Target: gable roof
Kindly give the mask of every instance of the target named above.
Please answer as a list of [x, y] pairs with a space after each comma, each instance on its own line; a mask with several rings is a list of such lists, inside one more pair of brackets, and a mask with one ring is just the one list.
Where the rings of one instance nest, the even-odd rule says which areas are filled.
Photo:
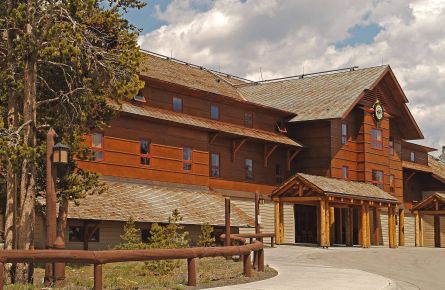
[[256, 83], [239, 86], [239, 90], [244, 97], [249, 101], [290, 111], [297, 115], [290, 121], [304, 121], [324, 119], [342, 118], [343, 114], [352, 106], [356, 103], [359, 97], [365, 89], [371, 89], [389, 68], [389, 66], [380, 66], [335, 73], [331, 73], [294, 79], [283, 80], [274, 82]]
[[147, 106], [139, 106], [129, 102], [121, 103], [120, 110], [122, 112], [142, 116], [159, 120], [171, 122], [203, 129], [215, 132], [222, 132], [238, 136], [244, 138], [249, 138], [298, 147], [304, 147], [301, 144], [291, 139], [285, 135], [273, 132], [258, 129], [250, 128], [234, 124], [208, 119], [200, 117], [158, 108]]
[[[127, 221], [130, 216], [137, 222], [151, 222], [166, 223], [171, 215], [174, 209], [180, 209], [180, 214], [183, 218], [180, 224], [193, 224], [198, 225], [206, 223], [216, 226], [223, 226], [225, 223], [225, 202], [224, 197], [216, 192], [213, 192], [203, 189], [177, 185], [177, 186], [158, 185], [143, 181], [123, 179], [110, 177], [103, 177], [105, 183], [108, 188], [104, 193], [96, 195], [89, 195], [79, 201], [79, 205], [70, 204], [70, 209], [67, 218], [76, 219], [107, 220], [112, 221]], [[244, 227], [254, 225], [253, 219], [232, 203], [231, 218], [232, 225]]]
[[272, 197], [279, 195], [283, 188], [288, 188], [290, 184], [297, 181], [301, 181], [307, 184], [309, 184], [316, 188], [325, 195], [329, 196], [332, 195], [368, 200], [373, 200], [394, 203], [398, 202], [397, 198], [370, 183], [359, 182], [339, 179], [325, 177], [301, 173], [297, 173], [278, 188], [273, 191]]
[[445, 163], [437, 159], [430, 155], [428, 155], [428, 163], [432, 170], [432, 176], [437, 179], [443, 183], [445, 183]]
[[435, 209], [436, 203], [437, 202], [439, 206], [439, 211], [441, 207], [442, 208], [445, 208], [445, 193], [443, 193], [435, 192], [426, 197], [421, 201], [418, 203], [414, 205], [412, 210], [420, 210]]

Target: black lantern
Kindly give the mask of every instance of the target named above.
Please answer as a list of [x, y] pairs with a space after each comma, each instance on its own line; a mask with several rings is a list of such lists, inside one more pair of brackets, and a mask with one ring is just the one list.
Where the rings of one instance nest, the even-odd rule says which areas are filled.
[[59, 143], [57, 143], [53, 148], [53, 163], [57, 164], [61, 164], [63, 165], [68, 164], [68, 161], [69, 147], [63, 144]]

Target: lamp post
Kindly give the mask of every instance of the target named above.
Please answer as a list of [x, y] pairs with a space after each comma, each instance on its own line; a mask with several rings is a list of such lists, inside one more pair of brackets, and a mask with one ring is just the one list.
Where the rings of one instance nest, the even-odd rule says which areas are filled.
[[[60, 143], [54, 144], [54, 138], [58, 135], [51, 127], [47, 134], [46, 167], [46, 248], [52, 249], [56, 240], [57, 234], [57, 220], [56, 215], [57, 199], [56, 195], [55, 182], [57, 174], [57, 166], [53, 165], [67, 166], [68, 162], [69, 147]], [[53, 266], [52, 262], [45, 265], [45, 273], [44, 282], [46, 286], [52, 285], [51, 283], [56, 281], [60, 274], [64, 272], [64, 265], [63, 267], [63, 272], [60, 271], [59, 263], [57, 263]]]

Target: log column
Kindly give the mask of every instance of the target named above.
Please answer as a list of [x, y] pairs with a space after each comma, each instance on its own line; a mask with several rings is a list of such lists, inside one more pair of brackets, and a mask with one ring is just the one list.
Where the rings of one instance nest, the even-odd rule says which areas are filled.
[[391, 248], [395, 248], [397, 247], [396, 242], [396, 234], [395, 215], [395, 206], [389, 206], [388, 211], [388, 227], [389, 235], [388, 233], [389, 241], [389, 247]]
[[377, 246], [380, 244], [380, 226], [379, 215], [379, 211], [377, 207], [374, 207], [373, 210], [373, 229], [374, 245]]
[[434, 233], [435, 247], [440, 248], [441, 246], [441, 240], [440, 233], [441, 235], [440, 226], [440, 216], [438, 215], [434, 215]]
[[333, 245], [335, 241], [334, 242], [335, 236], [335, 208], [333, 207], [329, 207], [329, 243], [331, 246]]
[[320, 209], [320, 217], [319, 221], [320, 221], [319, 227], [320, 235], [320, 246], [323, 247], [329, 247], [329, 208], [326, 199], [322, 199], [320, 202], [319, 211]]
[[225, 200], [225, 244], [223, 245], [228, 246], [232, 245], [231, 244], [230, 235], [231, 230], [230, 229], [230, 198], [226, 197]]
[[417, 211], [414, 211], [415, 223], [415, 245], [416, 247], [420, 247], [421, 245], [420, 238], [421, 240], [421, 234], [420, 236], [421, 229], [420, 218], [419, 211], [415, 210]]
[[370, 246], [370, 229], [369, 224], [370, 226], [369, 215], [369, 205], [368, 203], [364, 203], [361, 207], [360, 212], [360, 220], [361, 244], [363, 248], [369, 248]]
[[344, 243], [343, 240], [343, 208], [339, 208], [338, 211], [339, 212], [337, 224], [338, 224], [337, 233], [337, 239], [339, 244], [343, 244]]
[[351, 207], [347, 208], [346, 207], [345, 224], [346, 222], [345, 227], [346, 233], [345, 231], [346, 237], [346, 246], [350, 246], [349, 247], [353, 246], [353, 208]]
[[405, 233], [404, 220], [405, 214], [404, 209], [399, 209], [399, 246], [405, 246]]
[[280, 211], [279, 202], [275, 201], [274, 206], [275, 230], [276, 244], [281, 244], [280, 235]]

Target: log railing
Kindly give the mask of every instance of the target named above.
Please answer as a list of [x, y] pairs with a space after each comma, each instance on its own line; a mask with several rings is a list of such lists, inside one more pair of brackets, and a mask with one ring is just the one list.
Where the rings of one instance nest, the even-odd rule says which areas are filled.
[[214, 247], [204, 247], [176, 249], [126, 250], [91, 251], [77, 250], [4, 250], [0, 251], [0, 290], [3, 290], [4, 284], [4, 267], [5, 263], [69, 263], [94, 264], [94, 290], [103, 289], [102, 278], [102, 265], [109, 263], [136, 261], [163, 260], [187, 259], [188, 271], [188, 286], [196, 286], [197, 282], [196, 263], [196, 258], [215, 257], [219, 256], [223, 257], [238, 256], [243, 257], [243, 272], [246, 277], [251, 277], [251, 252], [254, 251], [263, 253], [263, 243], [256, 241], [252, 243], [238, 246]]

